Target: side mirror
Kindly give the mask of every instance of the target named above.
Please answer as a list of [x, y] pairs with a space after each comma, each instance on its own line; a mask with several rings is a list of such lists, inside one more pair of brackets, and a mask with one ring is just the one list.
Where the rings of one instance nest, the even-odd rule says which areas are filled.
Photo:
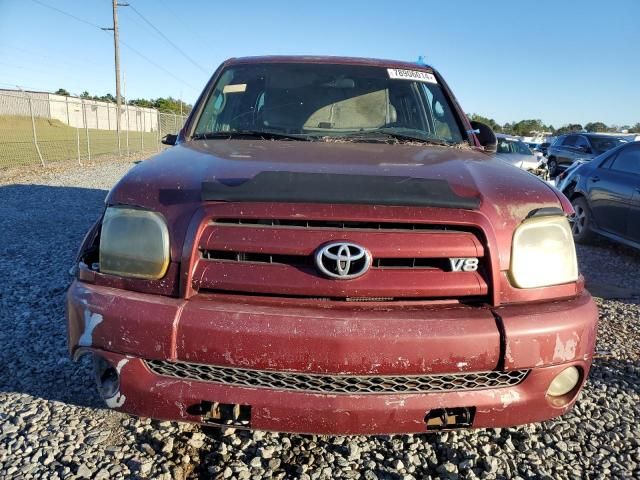
[[174, 146], [177, 142], [178, 135], [176, 134], [167, 134], [162, 138], [161, 143], [165, 145]]
[[495, 134], [491, 128], [487, 125], [483, 123], [475, 121], [470, 122], [475, 134], [478, 139], [480, 143], [488, 153], [496, 153], [497, 149], [497, 138]]

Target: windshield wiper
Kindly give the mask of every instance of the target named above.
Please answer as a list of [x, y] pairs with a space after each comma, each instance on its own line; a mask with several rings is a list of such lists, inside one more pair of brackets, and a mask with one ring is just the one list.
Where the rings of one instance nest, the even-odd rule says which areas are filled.
[[455, 145], [455, 143], [437, 139], [432, 139], [406, 134], [400, 133], [393, 131], [378, 129], [379, 130], [364, 131], [346, 135], [345, 138], [351, 138], [361, 140], [372, 139], [379, 139], [380, 136], [407, 142], [417, 142], [442, 146], [450, 146]]
[[245, 138], [279, 140], [284, 140], [311, 141], [311, 137], [291, 134], [285, 134], [277, 132], [254, 130], [239, 130], [237, 131], [214, 131], [195, 134], [192, 138], [193, 140], [212, 139], [224, 139]]

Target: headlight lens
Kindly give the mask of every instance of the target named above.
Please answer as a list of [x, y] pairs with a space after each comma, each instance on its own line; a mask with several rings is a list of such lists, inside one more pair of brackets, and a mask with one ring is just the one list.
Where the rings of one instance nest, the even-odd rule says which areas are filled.
[[516, 230], [513, 238], [510, 274], [513, 282], [519, 288], [534, 288], [572, 282], [576, 281], [578, 277], [578, 271], [575, 247], [569, 223], [565, 216], [551, 216], [527, 219]]
[[158, 279], [165, 275], [169, 262], [169, 238], [167, 226], [162, 216], [155, 212], [123, 207], [108, 207], [105, 213], [101, 231], [99, 254], [100, 271], [104, 273], [136, 278], [149, 279]]

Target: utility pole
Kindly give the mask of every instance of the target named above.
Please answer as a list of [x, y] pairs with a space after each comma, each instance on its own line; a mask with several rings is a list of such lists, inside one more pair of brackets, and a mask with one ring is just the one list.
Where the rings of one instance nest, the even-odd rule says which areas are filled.
[[116, 124], [118, 147], [119, 154], [121, 154], [121, 140], [120, 136], [121, 130], [121, 102], [120, 79], [120, 67], [119, 44], [118, 22], [117, 9], [118, 6], [130, 6], [126, 3], [120, 3], [116, 0], [112, 0], [113, 16], [113, 28], [102, 28], [102, 30], [111, 30], [114, 34], [114, 55], [116, 84], [116, 103], [117, 107]]
[[125, 110], [126, 126], [125, 130], [126, 134], [126, 144], [127, 158], [130, 154], [129, 141], [129, 127], [130, 129], [129, 120], [129, 108], [127, 99], [126, 94], [126, 79], [124, 71], [123, 73], [123, 96], [125, 100]]

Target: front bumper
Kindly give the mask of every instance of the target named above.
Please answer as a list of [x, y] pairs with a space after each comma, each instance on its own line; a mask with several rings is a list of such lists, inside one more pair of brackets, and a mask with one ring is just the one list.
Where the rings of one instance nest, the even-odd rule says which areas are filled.
[[[247, 300], [230, 303], [209, 298], [184, 300], [137, 293], [75, 282], [68, 292], [69, 347], [74, 356], [90, 351], [103, 357], [119, 372], [119, 391], [106, 402], [111, 407], [140, 416], [195, 422], [206, 421], [196, 407], [206, 402], [251, 406], [250, 427], [254, 429], [324, 434], [373, 434], [426, 432], [425, 414], [438, 408], [474, 408], [472, 427], [503, 427], [545, 420], [563, 414], [572, 407], [580, 388], [553, 402], [545, 393], [553, 377], [572, 364], [582, 370], [581, 387], [590, 367], [595, 340], [597, 309], [588, 293], [571, 300], [495, 308], [446, 307], [426, 306], [399, 310], [324, 308], [266, 305]], [[422, 375], [500, 370], [531, 370], [519, 385], [468, 391], [405, 393], [332, 394], [230, 385], [158, 375], [150, 370], [145, 360], [165, 360], [209, 364], [264, 371], [299, 372], [338, 375]]]

